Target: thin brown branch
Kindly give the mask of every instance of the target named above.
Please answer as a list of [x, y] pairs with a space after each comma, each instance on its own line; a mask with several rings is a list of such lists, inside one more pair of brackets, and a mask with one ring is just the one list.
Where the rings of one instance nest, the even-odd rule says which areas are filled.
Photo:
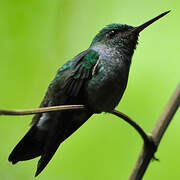
[[[37, 114], [47, 112], [57, 111], [72, 110], [84, 109], [87, 108], [83, 105], [63, 105], [59, 106], [45, 107], [35, 109], [21, 110], [8, 110], [0, 109], [0, 115], [11, 115], [15, 116], [20, 115], [26, 115]], [[129, 117], [125, 114], [116, 110], [113, 110], [111, 114], [113, 114], [119, 117], [130, 124], [132, 126], [136, 129], [144, 140], [144, 141], [148, 141], [147, 135], [146, 134], [140, 126]]]
[[153, 129], [151, 133], [153, 138], [157, 145], [158, 144], [159, 144], [164, 133], [172, 119], [178, 108], [180, 104], [180, 82], [176, 90], [171, 98], [168, 103], [160, 117]]
[[0, 109], [0, 115], [28, 115], [41, 113], [48, 112], [56, 111], [65, 110], [70, 110], [81, 109], [85, 109], [85, 106], [83, 105], [61, 105], [63, 106], [58, 106], [46, 107], [34, 109], [24, 110], [4, 110]]
[[149, 137], [148, 136], [142, 128], [134, 121], [129, 117], [123, 113], [120, 112], [116, 110], [113, 110], [112, 113], [113, 114], [123, 119], [128, 123], [135, 128], [140, 135], [146, 144], [147, 143], [149, 142]]
[[[46, 107], [34, 109], [24, 110], [0, 110], [0, 115], [28, 115], [41, 113], [48, 112], [57, 111], [72, 110], [85, 109], [85, 106], [83, 105], [60, 105], [62, 106], [58, 106]], [[121, 118], [127, 122], [136, 129], [144, 140], [144, 141], [148, 141], [146, 133], [143, 130], [140, 126], [129, 117], [123, 113], [116, 110], [113, 110], [112, 113], [113, 114]]]
[[133, 170], [129, 178], [129, 180], [141, 180], [151, 160], [154, 156], [154, 152], [155, 153], [162, 138], [168, 126], [172, 119], [180, 104], [180, 84], [179, 84], [169, 101], [164, 110], [162, 114], [157, 122], [154, 127], [149, 137], [152, 140], [151, 143], [144, 144], [142, 150], [140, 154]]
[[[46, 107], [34, 109], [24, 110], [0, 110], [0, 115], [28, 115], [42, 113], [47, 112], [67, 110], [72, 110], [85, 109], [85, 106], [83, 105], [60, 105], [62, 106], [58, 106]], [[148, 142], [149, 140], [148, 136], [146, 134], [142, 128], [134, 121], [129, 117], [123, 113], [116, 110], [114, 110], [110, 113], [119, 117], [128, 123], [135, 128], [140, 135], [144, 141], [144, 142]]]

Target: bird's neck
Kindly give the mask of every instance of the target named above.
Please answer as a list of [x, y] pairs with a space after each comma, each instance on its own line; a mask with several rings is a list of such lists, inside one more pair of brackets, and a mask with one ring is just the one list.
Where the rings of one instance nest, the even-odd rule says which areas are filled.
[[129, 49], [127, 46], [114, 46], [112, 47], [111, 45], [101, 44], [100, 43], [95, 45], [90, 47], [90, 48], [95, 50], [101, 55], [105, 57], [107, 57], [107, 59], [113, 60], [115, 59], [120, 61], [124, 61], [126, 63], [131, 64], [131, 61], [134, 50]]

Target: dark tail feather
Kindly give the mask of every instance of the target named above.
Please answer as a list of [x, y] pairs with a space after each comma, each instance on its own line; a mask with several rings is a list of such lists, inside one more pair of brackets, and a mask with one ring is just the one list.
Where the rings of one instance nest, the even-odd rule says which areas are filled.
[[17, 145], [11, 153], [9, 157], [9, 161], [13, 164], [17, 163], [18, 161], [22, 161], [32, 159], [41, 156], [40, 161], [39, 159], [37, 170], [35, 176], [39, 175], [49, 162], [55, 153], [60, 144], [74, 132], [93, 114], [91, 112], [81, 111], [70, 111], [68, 112], [61, 112], [51, 113], [51, 123], [49, 124], [48, 131], [43, 130], [45, 131], [39, 129], [39, 128], [34, 125]]
[[51, 127], [49, 129], [48, 134], [46, 139], [46, 143], [44, 144], [43, 151], [41, 155], [41, 157], [38, 163], [37, 170], [35, 174], [35, 177], [39, 175], [49, 162], [55, 153], [59, 146], [62, 141], [60, 140], [60, 136], [61, 130], [59, 126], [59, 118], [61, 114], [61, 112], [58, 113], [57, 112], [54, 118], [52, 124], [51, 122]]
[[58, 148], [60, 144], [60, 142], [56, 142], [56, 145], [54, 142], [51, 146], [50, 148], [49, 146], [49, 150], [48, 148], [45, 153], [42, 154], [40, 159], [38, 163], [37, 170], [35, 174], [35, 177], [39, 175], [43, 170], [49, 162], [55, 153]]
[[17, 163], [18, 161], [22, 161], [32, 159], [37, 157], [41, 155], [43, 147], [43, 144], [42, 139], [44, 139], [45, 138], [37, 139], [37, 135], [41, 135], [38, 137], [42, 137], [42, 134], [38, 134], [40, 133], [44, 133], [38, 131], [37, 127], [33, 126], [28, 132], [16, 146], [11, 153], [8, 159], [13, 164]]
[[[68, 112], [63, 112], [65, 113], [60, 112], [56, 113], [54, 117], [53, 116], [53, 121], [50, 128], [49, 129], [48, 134], [46, 138], [46, 143], [44, 144], [43, 151], [41, 155], [41, 159], [39, 160], [35, 177], [39, 175], [49, 162], [55, 153], [61, 143], [79, 128], [92, 114], [91, 112], [81, 111], [80, 110], [78, 115], [77, 112], [70, 111]], [[77, 120], [77, 116], [82, 117], [81, 121], [75, 121], [74, 119], [76, 119]], [[59, 120], [60, 118], [61, 120], [61, 121]]]

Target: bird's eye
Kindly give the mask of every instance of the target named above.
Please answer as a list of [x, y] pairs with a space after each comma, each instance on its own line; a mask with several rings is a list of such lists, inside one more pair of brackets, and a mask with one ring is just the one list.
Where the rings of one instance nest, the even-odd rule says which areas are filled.
[[108, 37], [112, 38], [110, 37], [113, 37], [115, 34], [116, 36], [116, 31], [112, 30], [113, 31], [108, 32], [107, 36], [108, 34]]

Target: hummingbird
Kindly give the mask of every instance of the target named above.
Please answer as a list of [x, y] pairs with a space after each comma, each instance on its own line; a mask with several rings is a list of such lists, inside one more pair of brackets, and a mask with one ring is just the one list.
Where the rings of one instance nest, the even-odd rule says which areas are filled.
[[137, 27], [124, 24], [110, 24], [103, 28], [94, 38], [88, 49], [82, 52], [67, 62], [60, 68], [59, 68], [55, 77], [50, 84], [40, 107], [46, 107], [64, 105], [82, 104], [85, 105], [86, 109], [48, 112], [37, 114], [33, 117], [30, 129], [27, 133], [14, 148], [9, 157], [8, 160], [14, 164], [18, 162], [32, 159], [40, 156], [35, 176], [39, 175], [49, 162], [58, 148], [60, 144], [70, 136], [94, 114], [104, 112], [111, 112], [119, 103], [123, 95], [127, 85], [128, 78], [132, 57], [138, 41], [138, 37], [140, 32], [154, 22], [169, 13], [171, 11], [167, 11]]

